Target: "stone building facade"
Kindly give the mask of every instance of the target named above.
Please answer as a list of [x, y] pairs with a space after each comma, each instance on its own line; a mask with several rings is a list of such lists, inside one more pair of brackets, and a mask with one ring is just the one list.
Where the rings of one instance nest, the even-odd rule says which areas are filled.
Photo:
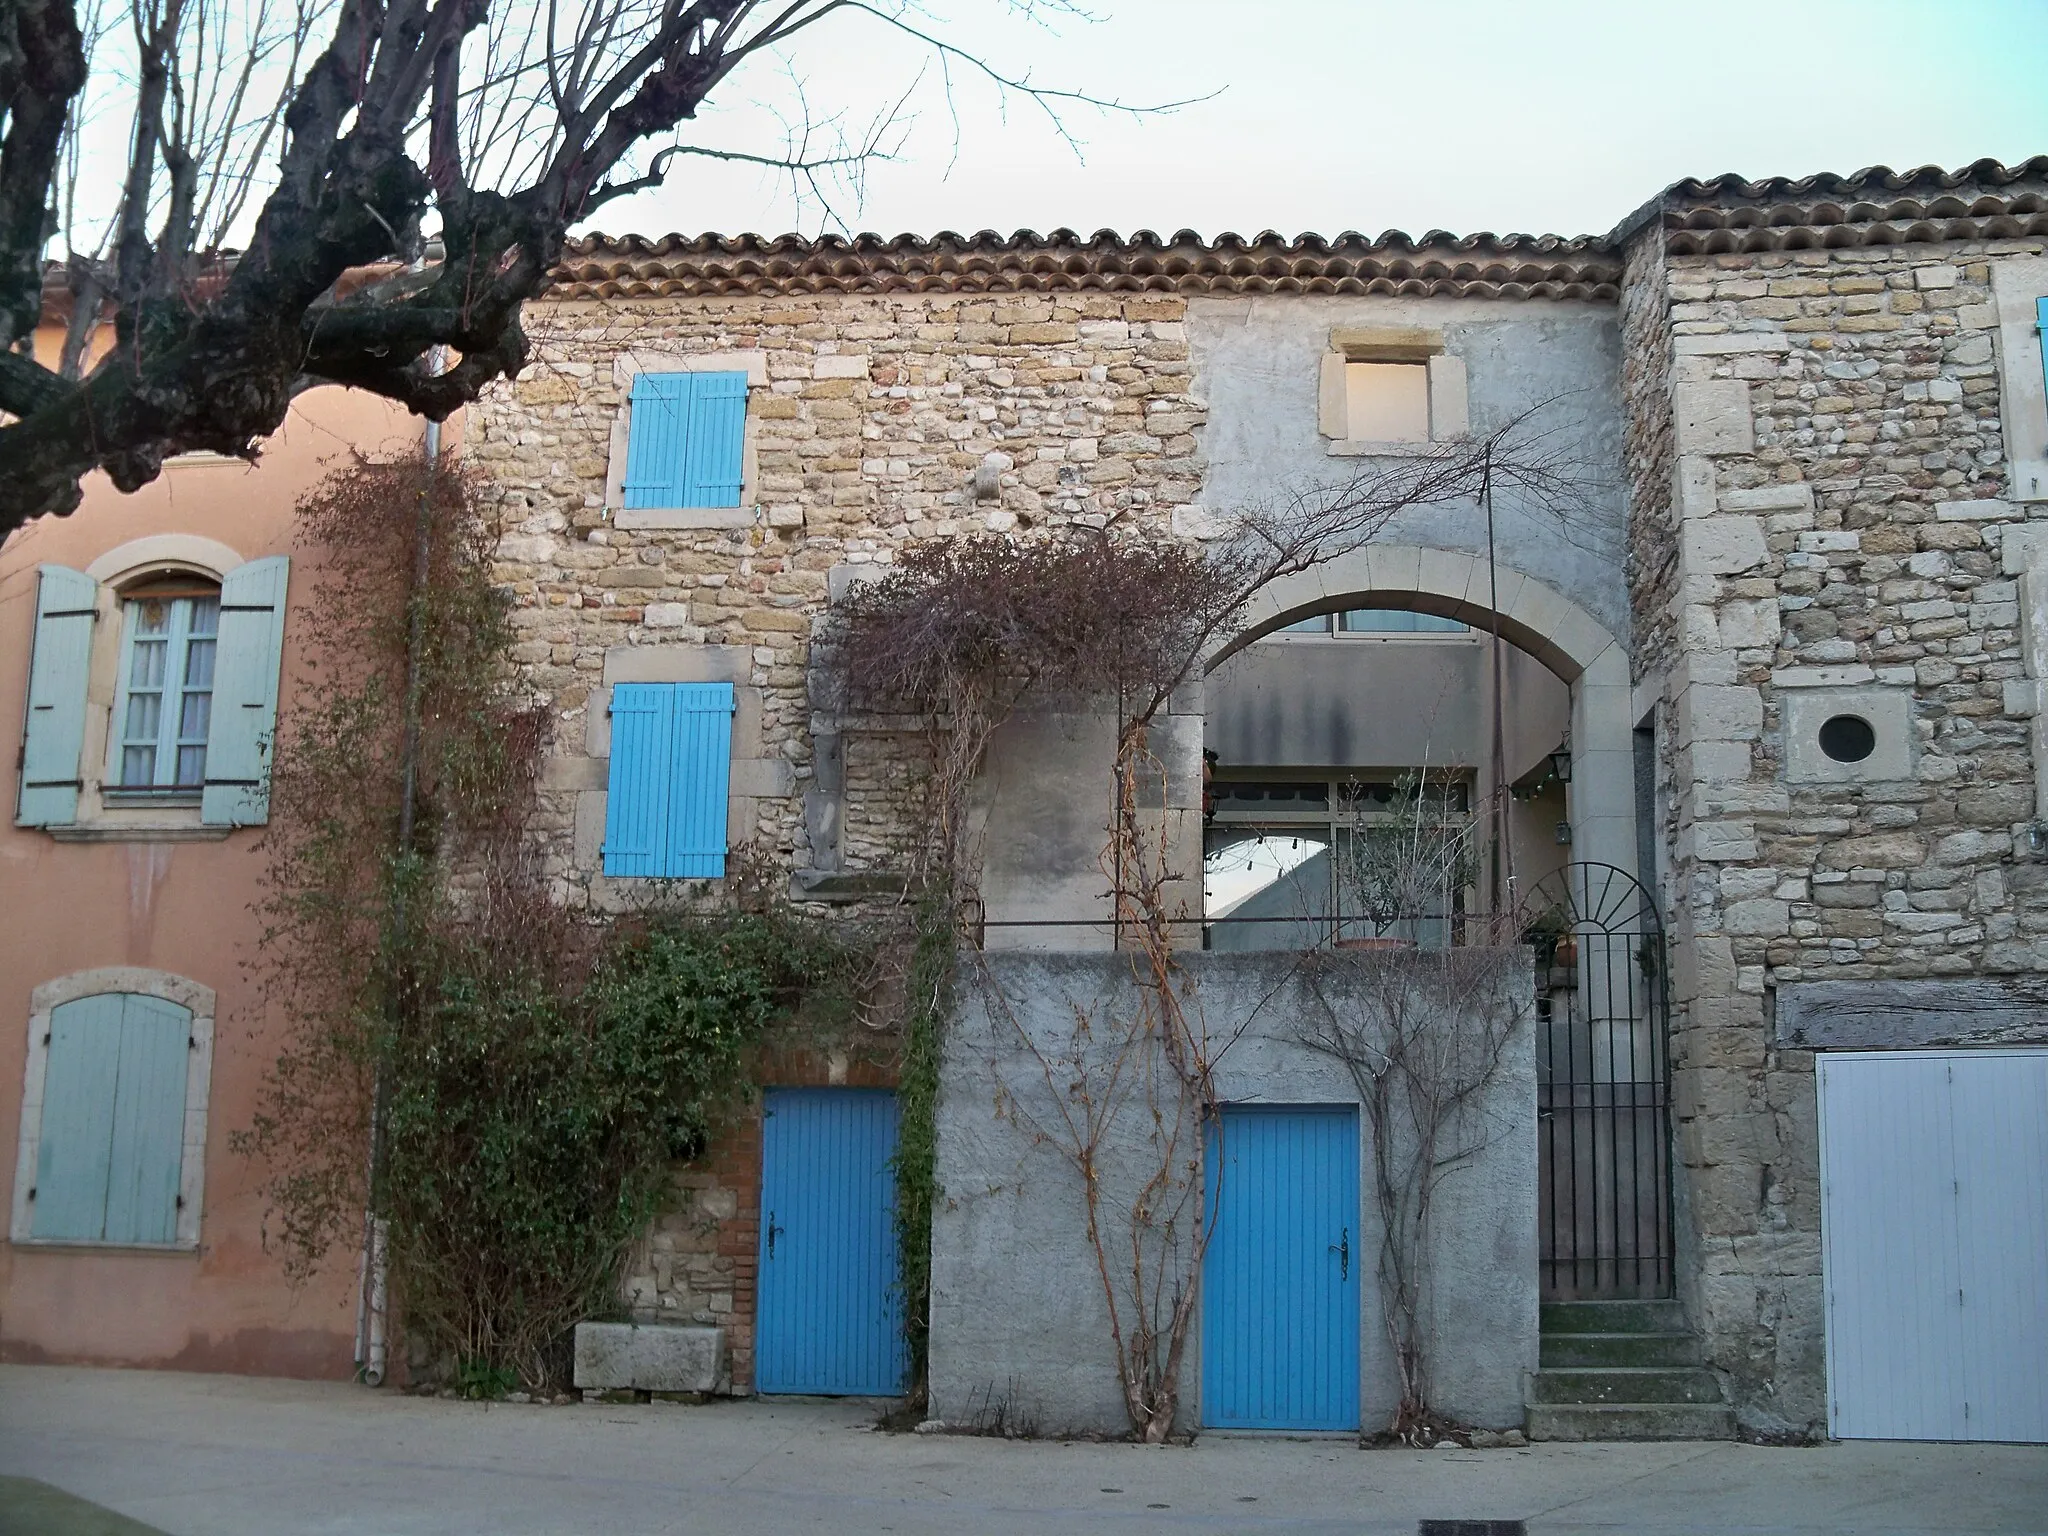
[[[2036, 976], [2048, 958], [2035, 733], [2038, 623], [2025, 617], [2038, 522], [2048, 515], [2038, 471], [2042, 366], [2033, 299], [2048, 291], [2047, 165], [2015, 168], [1678, 185], [1625, 226], [1635, 618], [1639, 702], [1653, 706], [1662, 761], [1660, 872], [1674, 938], [1674, 1068], [1683, 1294], [1753, 1423], [1795, 1429], [1823, 1423], [1824, 1290], [1813, 1044], [1933, 1045], [1962, 1039], [2048, 1039], [2048, 1018], [2014, 1016], [1994, 979]], [[1818, 734], [1838, 716], [1867, 720], [1875, 737], [1859, 761], [1838, 761]], [[1824, 1041], [1800, 1022], [1820, 1005], [1837, 1027]]]
[[[2048, 722], [2039, 687], [2048, 666], [2048, 408], [2033, 301], [2048, 292], [2048, 159], [2010, 168], [1675, 185], [1606, 237], [1077, 238], [583, 240], [529, 313], [534, 364], [475, 408], [466, 451], [507, 508], [499, 571], [516, 596], [520, 673], [556, 721], [545, 781], [546, 857], [563, 900], [611, 909], [635, 898], [601, 874], [610, 688], [633, 681], [729, 681], [737, 691], [728, 840], [800, 901], [845, 901], [876, 890], [919, 811], [915, 775], [900, 740], [851, 727], [810, 685], [810, 648], [835, 594], [916, 540], [1084, 527], [1200, 539], [1222, 510], [1360, 449], [1314, 429], [1315, 363], [1366, 334], [1456, 359], [1474, 433], [1498, 427], [1544, 368], [1586, 401], [1572, 430], [1591, 487], [1565, 538], [1512, 521], [1498, 551], [1504, 633], [1570, 687], [1572, 854], [1636, 871], [1656, 893], [1668, 939], [1678, 1295], [1742, 1423], [1755, 1432], [1813, 1434], [1827, 1423], [1816, 1048], [2048, 1040], [2048, 1018], [2029, 1003], [2048, 968]], [[638, 373], [705, 368], [747, 374], [745, 494], [738, 509], [637, 515], [620, 504], [627, 396]], [[1483, 624], [1472, 519], [1449, 513], [1400, 519], [1374, 551], [1257, 611], [1259, 634], [1315, 613], [1398, 605]], [[632, 1284], [642, 1314], [740, 1322], [737, 1269], [753, 1239], [743, 1177], [719, 1170], [663, 1230]], [[1012, 741], [1033, 772], [1072, 775], [1072, 848], [1103, 813], [1070, 732], [1036, 730]], [[991, 880], [1079, 893], [1095, 872], [1006, 869], [992, 846]], [[1830, 735], [1846, 716], [1869, 735], [1844, 752]]]

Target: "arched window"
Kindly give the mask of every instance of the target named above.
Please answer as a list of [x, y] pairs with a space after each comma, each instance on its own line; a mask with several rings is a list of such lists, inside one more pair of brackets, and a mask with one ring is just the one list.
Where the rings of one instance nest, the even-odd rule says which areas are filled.
[[221, 605], [220, 586], [194, 577], [164, 576], [121, 591], [122, 652], [110, 743], [107, 790], [117, 795], [197, 794], [204, 785]]

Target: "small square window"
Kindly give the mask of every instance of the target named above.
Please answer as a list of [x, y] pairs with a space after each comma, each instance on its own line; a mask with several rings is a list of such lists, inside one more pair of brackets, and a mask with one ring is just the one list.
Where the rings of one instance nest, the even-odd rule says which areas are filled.
[[1346, 362], [1345, 369], [1347, 438], [1358, 441], [1389, 442], [1427, 442], [1430, 437], [1428, 370], [1425, 363]]

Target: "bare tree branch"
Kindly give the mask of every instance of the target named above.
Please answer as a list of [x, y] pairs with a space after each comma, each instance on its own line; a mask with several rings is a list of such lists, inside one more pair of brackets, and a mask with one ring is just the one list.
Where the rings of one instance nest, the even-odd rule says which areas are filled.
[[[0, 538], [31, 517], [71, 510], [84, 475], [101, 469], [124, 491], [149, 482], [168, 455], [199, 448], [251, 458], [298, 393], [323, 381], [357, 385], [439, 419], [526, 362], [521, 305], [543, 287], [572, 225], [606, 202], [662, 184], [679, 157], [770, 166], [829, 209], [825, 179], [855, 186], [866, 162], [891, 155], [908, 96], [894, 97], [862, 134], [802, 115], [783, 154], [673, 139], [734, 72], [833, 21], [878, 25], [944, 66], [965, 63], [1002, 95], [1032, 101], [1071, 143], [1060, 114], [1077, 106], [1132, 114], [1155, 110], [1040, 83], [961, 48], [911, 0], [131, 0], [123, 58], [104, 67], [86, 48], [102, 0], [0, 0], [0, 347], [17, 355], [0, 374]], [[124, 88], [127, 139], [108, 259], [78, 192], [84, 142]], [[54, 370], [26, 358], [47, 282], [68, 283], [71, 308]], [[1039, 22], [1085, 14], [1057, 0], [1013, 0], [1012, 13]], [[66, 223], [64, 264], [44, 266], [55, 207]], [[117, 345], [94, 354], [90, 341], [111, 302]], [[425, 364], [434, 348], [449, 349], [452, 367]]]

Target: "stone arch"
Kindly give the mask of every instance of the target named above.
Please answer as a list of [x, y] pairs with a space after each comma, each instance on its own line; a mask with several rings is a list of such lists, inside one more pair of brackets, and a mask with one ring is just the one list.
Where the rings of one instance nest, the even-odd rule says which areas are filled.
[[1482, 555], [1417, 546], [1369, 544], [1301, 573], [1275, 580], [1255, 598], [1241, 627], [1217, 642], [1202, 663], [1205, 674], [1252, 641], [1305, 617], [1349, 607], [1404, 607], [1491, 629], [1496, 584], [1501, 636], [1543, 663], [1570, 687], [1572, 776], [1566, 795], [1576, 860], [1608, 863], [1635, 874], [1637, 864], [1631, 669], [1627, 650], [1598, 619], [1555, 589], [1502, 563], [1490, 571]]

